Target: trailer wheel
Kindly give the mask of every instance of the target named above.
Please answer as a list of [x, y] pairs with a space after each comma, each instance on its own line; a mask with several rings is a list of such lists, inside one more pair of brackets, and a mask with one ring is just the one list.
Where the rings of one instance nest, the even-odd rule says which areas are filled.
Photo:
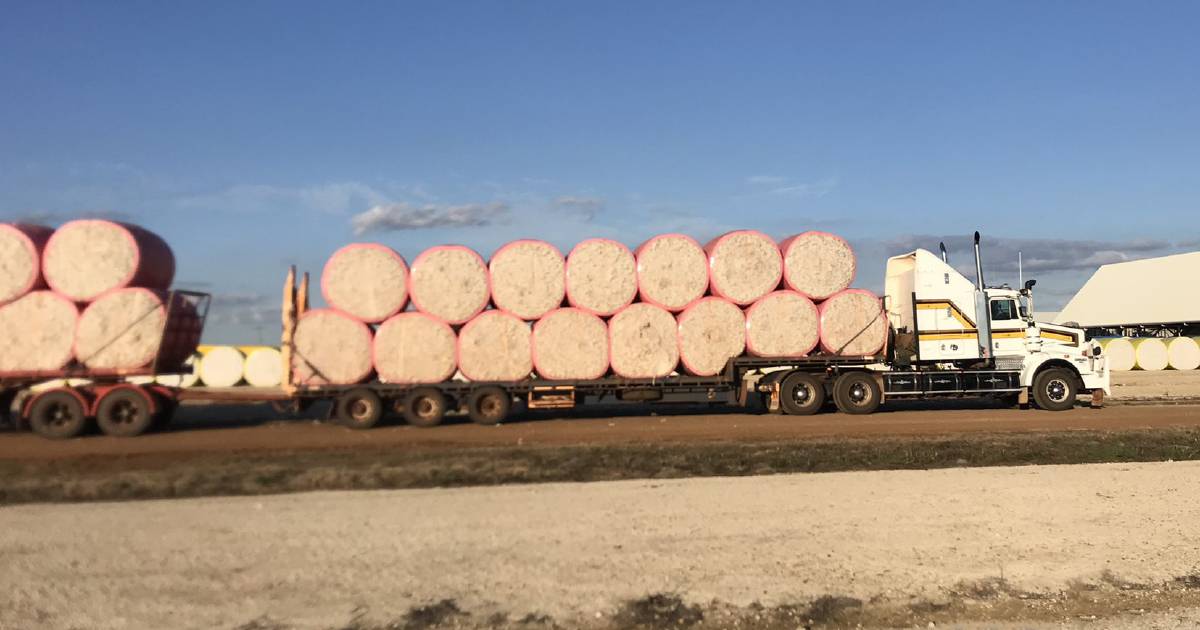
[[432, 387], [420, 387], [411, 391], [403, 403], [403, 414], [405, 419], [409, 424], [420, 427], [432, 427], [441, 423], [447, 410], [447, 399], [441, 391]]
[[844, 413], [858, 415], [869, 414], [877, 410], [881, 403], [882, 394], [880, 388], [873, 375], [860, 371], [845, 372], [836, 379], [833, 390], [834, 401], [838, 409]]
[[780, 385], [780, 405], [788, 415], [811, 415], [817, 413], [825, 403], [825, 389], [822, 380], [812, 374], [801, 372], [793, 372], [785, 377]]
[[511, 409], [512, 399], [510, 395], [500, 387], [486, 386], [472, 391], [468, 398], [468, 415], [473, 422], [483, 425], [495, 425], [501, 423], [508, 415]]
[[349, 428], [362, 430], [372, 428], [378, 424], [383, 414], [383, 402], [378, 394], [368, 388], [355, 388], [341, 395], [336, 401], [336, 413], [340, 424]]
[[82, 401], [72, 392], [65, 390], [56, 390], [44, 393], [36, 398], [31, 405], [28, 421], [33, 431], [44, 438], [53, 439], [67, 439], [79, 436], [85, 430], [87, 423], [86, 413]]
[[146, 394], [136, 389], [112, 389], [100, 399], [96, 409], [96, 417], [97, 423], [103, 433], [115, 437], [135, 437], [145, 432], [154, 424], [155, 416], [151, 412], [151, 404]]
[[1035, 377], [1033, 385], [1033, 394], [1034, 400], [1039, 408], [1051, 411], [1061, 411], [1070, 409], [1074, 406], [1078, 390], [1077, 380], [1075, 374], [1065, 368], [1051, 368], [1043, 371]]

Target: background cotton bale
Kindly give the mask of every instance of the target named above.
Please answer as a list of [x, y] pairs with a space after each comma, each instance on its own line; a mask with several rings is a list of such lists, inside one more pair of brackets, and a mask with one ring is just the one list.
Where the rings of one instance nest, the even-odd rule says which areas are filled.
[[45, 226], [25, 224], [8, 224], [0, 223], [0, 305], [13, 301], [32, 290], [44, 288], [41, 270], [41, 257], [45, 244], [53, 233], [53, 229]]
[[167, 373], [159, 374], [154, 377], [154, 382], [158, 384], [170, 387], [189, 388], [199, 385], [200, 381], [198, 369], [201, 356], [199, 353], [194, 353], [183, 361], [179, 371], [172, 373]]
[[208, 387], [232, 387], [243, 381], [245, 357], [237, 348], [229, 346], [215, 346], [203, 353], [199, 366], [200, 380]]
[[1135, 353], [1135, 362], [1134, 369], [1149, 371], [1158, 371], [1166, 369], [1168, 365], [1168, 356], [1167, 347], [1160, 338], [1137, 338], [1131, 340]]
[[281, 385], [283, 372], [282, 355], [278, 349], [271, 347], [261, 347], [250, 350], [246, 355], [243, 371], [245, 381], [249, 385], [255, 387], [275, 387]]
[[730, 358], [741, 355], [745, 349], [746, 320], [743, 311], [737, 305], [723, 298], [715, 297], [706, 297], [692, 304], [678, 315], [678, 339], [680, 360], [689, 373], [699, 376], [711, 376], [721, 372]]
[[1200, 347], [1195, 340], [1189, 337], [1176, 337], [1165, 340], [1168, 354], [1168, 367], [1175, 370], [1193, 370], [1200, 366]]
[[79, 311], [73, 302], [50, 291], [40, 290], [27, 293], [22, 297], [0, 307], [0, 373], [59, 370], [67, 365], [73, 357], [73, 344]]
[[358, 383], [368, 378], [372, 370], [372, 334], [370, 328], [362, 322], [339, 311], [331, 309], [311, 309], [299, 318], [294, 335], [293, 373], [296, 383], [303, 385], [346, 384]]
[[474, 251], [466, 247], [454, 245], [433, 247], [421, 253], [413, 262], [409, 279], [409, 295], [415, 307], [422, 312], [450, 324], [463, 324], [487, 307], [490, 296], [488, 269], [482, 258]]
[[771, 293], [758, 300], [746, 310], [746, 348], [751, 355], [762, 357], [803, 357], [812, 352], [820, 342], [818, 309], [811, 300], [802, 294], [789, 290], [779, 290]]
[[635, 303], [621, 310], [609, 320], [609, 338], [611, 369], [619, 376], [627, 378], [653, 378], [666, 376], [675, 371], [679, 358], [676, 319], [662, 307], [646, 303]]
[[453, 331], [449, 325], [433, 316], [417, 312], [408, 312], [396, 315], [381, 324], [375, 335], [373, 351], [375, 369], [381, 381], [389, 383], [437, 383], [450, 378], [457, 368], [456, 351], [457, 340]]
[[378, 323], [404, 309], [408, 298], [408, 267], [402, 256], [386, 246], [375, 243], [353, 243], [342, 247], [329, 258], [323, 269], [321, 280], [321, 290], [326, 304], [366, 323]]
[[488, 310], [478, 315], [460, 329], [458, 340], [458, 366], [464, 377], [473, 381], [515, 381], [527, 378], [532, 371], [531, 331], [528, 324], [512, 314], [497, 310]]
[[881, 301], [872, 293], [859, 289], [848, 289], [835, 294], [820, 304], [818, 308], [820, 325], [820, 341], [823, 351], [828, 353], [855, 356], [873, 355], [882, 350], [886, 341], [888, 329]]
[[1136, 355], [1134, 347], [1128, 338], [1121, 337], [1098, 339], [1102, 347], [1102, 351], [1107, 360], [1108, 369], [1116, 371], [1126, 371], [1133, 370], [1136, 363]]
[[90, 369], [120, 371], [147, 367], [156, 362], [164, 369], [178, 366], [196, 349], [199, 327], [195, 312], [181, 299], [171, 307], [168, 321], [167, 293], [143, 288], [127, 288], [111, 291], [91, 302], [80, 315], [75, 338], [75, 358]]
[[556, 380], [579, 379], [598, 379], [605, 375], [609, 367], [608, 330], [604, 321], [597, 316], [577, 308], [560, 308], [549, 313], [537, 321], [533, 327], [531, 343], [534, 369], [541, 378]]
[[497, 308], [527, 320], [533, 320], [560, 306], [565, 297], [565, 261], [558, 249], [546, 242], [534, 240], [518, 240], [501, 247], [493, 256], [489, 264], [489, 273], [493, 302]]
[[127, 287], [139, 287], [163, 290], [169, 288], [175, 272], [174, 257], [166, 242], [157, 235], [141, 227], [102, 220], [75, 220], [60, 226], [47, 241], [43, 255], [43, 274], [48, 285], [57, 292], [77, 302], [88, 302], [113, 289]]
[[826, 232], [809, 231], [788, 238], [780, 243], [784, 266], [784, 281], [787, 288], [800, 292], [817, 301], [825, 299], [850, 286], [856, 274], [856, 258], [849, 244], [842, 238]]
[[566, 259], [566, 292], [569, 303], [573, 306], [600, 316], [611, 315], [632, 302], [637, 294], [637, 266], [633, 255], [625, 245], [609, 239], [596, 238], [583, 241], [572, 249]]
[[740, 305], [750, 304], [779, 287], [783, 272], [783, 265], [781, 253], [774, 240], [763, 233], [751, 230], [741, 230], [728, 233], [716, 238], [706, 246], [711, 290], [713, 294]]
[[707, 256], [702, 247], [693, 238], [679, 234], [665, 234], [653, 237], [637, 248], [635, 255], [637, 266], [639, 294], [642, 300], [674, 312], [681, 310], [704, 295], [707, 290], [709, 278]]

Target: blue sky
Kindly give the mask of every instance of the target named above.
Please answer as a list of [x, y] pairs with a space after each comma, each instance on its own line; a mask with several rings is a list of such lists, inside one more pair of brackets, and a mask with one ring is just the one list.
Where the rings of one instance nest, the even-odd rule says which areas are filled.
[[53, 223], [81, 215], [111, 215], [147, 225], [167, 237], [179, 259], [178, 283], [217, 295], [208, 341], [269, 342], [277, 336], [277, 290], [289, 262], [316, 272], [331, 251], [351, 240], [383, 241], [411, 259], [427, 245], [456, 241], [489, 253], [512, 237], [546, 238], [565, 249], [588, 235], [614, 236], [632, 245], [660, 230], [681, 230], [703, 239], [736, 227], [758, 228], [778, 237], [815, 227], [844, 234], [861, 252], [859, 286], [881, 289], [884, 257], [980, 229], [991, 244], [989, 281], [1015, 281], [1015, 250], [1023, 251], [1040, 281], [1042, 308], [1063, 304], [1098, 263], [1200, 248], [1200, 37], [1200, 3], [931, 3], [566, 3], [562, 2], [324, 3], [100, 3], [4, 2], [0, 30], [0, 219], [37, 218]]

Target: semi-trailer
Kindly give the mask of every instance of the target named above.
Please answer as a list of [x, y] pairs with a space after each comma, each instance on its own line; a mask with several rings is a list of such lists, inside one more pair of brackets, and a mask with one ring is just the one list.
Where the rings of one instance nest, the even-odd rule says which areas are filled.
[[[410, 424], [427, 428], [441, 423], [448, 413], [459, 411], [481, 425], [503, 422], [517, 401], [532, 409], [567, 409], [595, 403], [633, 403], [638, 404], [703, 403], [763, 407], [772, 412], [804, 416], [822, 411], [829, 404], [845, 414], [868, 414], [888, 400], [958, 397], [994, 397], [1055, 412], [1074, 407], [1080, 394], [1091, 394], [1091, 406], [1100, 406], [1110, 387], [1110, 374], [1098, 343], [1086, 339], [1082, 329], [1037, 322], [1031, 317], [1034, 280], [1019, 289], [984, 285], [978, 233], [974, 234], [975, 277], [973, 282], [949, 264], [944, 246], [940, 258], [924, 248], [889, 258], [886, 267], [883, 311], [888, 327], [888, 341], [880, 353], [862, 356], [821, 353], [791, 358], [762, 358], [745, 355], [731, 358], [722, 373], [708, 377], [680, 374], [648, 379], [609, 377], [585, 380], [548, 380], [534, 376], [516, 381], [484, 382], [452, 379], [430, 384], [398, 384], [375, 381], [350, 385], [301, 385], [292, 370], [296, 321], [308, 307], [308, 275], [289, 270], [284, 288], [282, 345], [285, 384], [278, 390], [236, 392], [126, 383], [129, 374], [97, 374], [73, 368], [56, 374], [0, 375], [0, 409], [9, 407], [16, 398], [16, 418], [47, 438], [76, 437], [93, 418], [104, 433], [120, 436], [138, 435], [165, 421], [179, 402], [191, 399], [255, 402], [270, 401], [298, 408], [329, 401], [331, 417], [350, 428], [373, 428], [391, 411], [399, 413]], [[91, 382], [32, 391], [32, 385], [46, 379], [82, 378]], [[136, 374], [156, 374], [184, 369], [180, 366], [152, 365]]]

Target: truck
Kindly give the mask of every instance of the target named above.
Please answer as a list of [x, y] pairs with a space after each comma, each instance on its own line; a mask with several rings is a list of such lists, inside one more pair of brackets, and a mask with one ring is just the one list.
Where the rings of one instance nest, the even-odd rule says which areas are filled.
[[[1110, 389], [1110, 374], [1099, 344], [1086, 339], [1082, 329], [1033, 321], [1033, 279], [1018, 289], [984, 285], [979, 236], [974, 234], [975, 280], [970, 280], [950, 265], [943, 245], [940, 257], [922, 248], [887, 260], [882, 316], [888, 320], [888, 341], [879, 353], [866, 356], [822, 354], [788, 358], [733, 357], [721, 373], [710, 377], [681, 374], [649, 379], [610, 377], [587, 380], [548, 380], [535, 377], [503, 382], [452, 380], [429, 384], [367, 383], [348, 385], [297, 384], [291, 370], [296, 322], [308, 307], [308, 276], [290, 268], [283, 288], [281, 349], [285, 384], [277, 391], [240, 392], [125, 382], [128, 374], [92, 374], [78, 370], [52, 374], [0, 377], [0, 404], [17, 397], [16, 417], [45, 437], [60, 438], [77, 436], [92, 419], [109, 435], [134, 436], [167, 421], [173, 408], [182, 401], [202, 399], [229, 402], [272, 402], [277, 408], [298, 411], [316, 403], [329, 403], [330, 418], [348, 427], [367, 430], [379, 424], [390, 411], [417, 427], [435, 427], [451, 412], [461, 412], [478, 424], [492, 425], [505, 421], [518, 401], [530, 409], [567, 409], [595, 403], [667, 404], [700, 403], [762, 408], [778, 414], [811, 415], [830, 407], [847, 414], [870, 414], [887, 400], [924, 400], [955, 397], [994, 397], [1019, 406], [1061, 411], [1075, 407], [1080, 395], [1090, 395], [1093, 408], [1101, 406]], [[46, 378], [86, 378], [85, 385], [68, 382], [34, 392], [29, 387]], [[182, 369], [178, 366], [149, 366], [144, 374]]]

